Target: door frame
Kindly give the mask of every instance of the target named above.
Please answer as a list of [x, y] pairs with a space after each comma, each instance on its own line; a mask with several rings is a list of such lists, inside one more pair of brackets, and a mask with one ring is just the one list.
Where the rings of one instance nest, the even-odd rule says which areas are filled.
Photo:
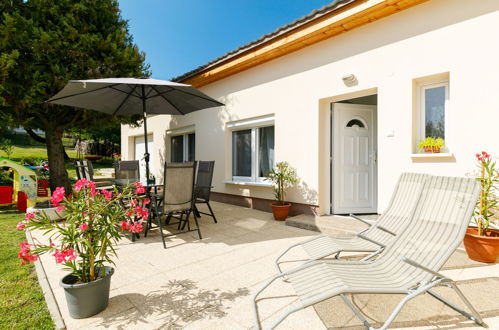
[[[335, 149], [334, 138], [336, 132], [335, 127], [334, 105], [350, 99], [346, 99], [330, 103], [329, 114], [329, 158], [329, 210], [329, 214], [334, 215], [334, 169], [335, 171], [334, 162], [334, 153]], [[375, 155], [375, 159], [373, 171], [373, 203], [375, 211], [373, 212], [378, 213], [378, 155], [378, 121], [377, 119], [378, 105], [372, 105], [376, 108], [373, 111], [373, 147]]]

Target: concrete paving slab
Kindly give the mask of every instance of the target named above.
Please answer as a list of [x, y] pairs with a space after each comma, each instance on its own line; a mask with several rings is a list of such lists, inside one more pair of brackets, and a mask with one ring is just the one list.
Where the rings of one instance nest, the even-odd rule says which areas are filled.
[[[211, 217], [203, 216], [200, 220], [203, 239], [199, 240], [196, 233], [181, 234], [167, 239], [167, 249], [164, 249], [157, 229], [152, 230], [147, 238], [142, 237], [134, 242], [127, 238], [121, 240], [118, 246], [118, 256], [115, 274], [112, 279], [109, 307], [101, 313], [87, 319], [77, 320], [69, 318], [63, 290], [57, 285], [65, 273], [55, 263], [52, 256], [44, 255], [40, 259], [43, 264], [50, 287], [68, 329], [249, 329], [253, 327], [252, 296], [275, 272], [274, 259], [287, 247], [317, 234], [311, 231], [289, 226], [282, 222], [274, 221], [270, 213], [214, 202], [212, 206], [220, 223], [215, 224]], [[357, 326], [347, 311], [341, 312], [334, 302], [325, 302], [292, 314], [280, 325], [279, 329], [330, 329]], [[470, 262], [462, 251], [458, 251], [454, 262], [447, 265], [443, 272], [459, 281], [469, 281], [468, 287], [483, 285], [490, 287], [494, 282], [486, 282], [499, 275], [499, 266]], [[292, 286], [284, 282], [278, 281], [262, 294], [258, 303], [263, 327], [269, 325], [281, 313], [297, 302]], [[294, 217], [294, 220], [307, 221], [326, 226], [329, 233], [353, 232], [363, 228], [361, 224], [344, 218], [330, 217], [316, 218]], [[447, 318], [445, 322], [427, 323], [397, 323], [396, 326], [407, 329], [415, 327], [419, 329], [464, 326], [472, 326], [441, 310]], [[302, 262], [306, 255], [298, 247], [287, 254], [283, 268], [288, 269]], [[486, 319], [492, 329], [498, 324], [499, 312], [485, 309]], [[418, 319], [421, 312], [416, 305], [405, 313]], [[491, 294], [483, 296], [483, 301], [491, 306]], [[370, 302], [361, 297], [359, 301], [364, 306]], [[340, 319], [333, 313], [341, 313]]]

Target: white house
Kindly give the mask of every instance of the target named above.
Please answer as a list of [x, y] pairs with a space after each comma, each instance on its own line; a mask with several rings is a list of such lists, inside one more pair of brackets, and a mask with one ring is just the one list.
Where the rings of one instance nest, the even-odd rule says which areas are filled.
[[[475, 153], [484, 150], [499, 156], [499, 0], [346, 0], [335, 2], [180, 77], [176, 81], [191, 84], [226, 105], [182, 116], [152, 116], [148, 119], [154, 172], [160, 178], [164, 161], [216, 160], [212, 199], [267, 210], [273, 191], [262, 179], [262, 174], [277, 161], [288, 161], [297, 171], [300, 181], [286, 196], [294, 205], [294, 212], [326, 214], [361, 213], [381, 213], [387, 205], [399, 174], [406, 171], [463, 176], [475, 170]], [[125, 159], [139, 159], [143, 153], [143, 129], [122, 126], [122, 153]], [[437, 135], [444, 137], [446, 145], [441, 154], [423, 154], [416, 146], [424, 137]]]

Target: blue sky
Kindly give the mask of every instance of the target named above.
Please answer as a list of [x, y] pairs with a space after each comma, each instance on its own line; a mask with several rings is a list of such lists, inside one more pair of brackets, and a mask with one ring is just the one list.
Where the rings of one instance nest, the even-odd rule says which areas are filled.
[[151, 0], [119, 0], [123, 18], [129, 20], [129, 30], [140, 50], [146, 52], [146, 61], [151, 65], [152, 77], [167, 80], [192, 70], [226, 53], [282, 26], [331, 2], [331, 0]]

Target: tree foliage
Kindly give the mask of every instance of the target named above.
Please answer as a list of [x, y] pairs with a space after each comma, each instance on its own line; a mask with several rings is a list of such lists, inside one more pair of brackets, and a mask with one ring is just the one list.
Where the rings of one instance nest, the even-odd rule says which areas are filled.
[[127, 21], [121, 18], [117, 0], [0, 0], [0, 115], [28, 129], [41, 129], [45, 131], [51, 174], [51, 180], [68, 188], [67, 174], [64, 168], [62, 152], [62, 134], [65, 129], [74, 128], [87, 128], [111, 126], [119, 122], [134, 122], [135, 118], [117, 118], [94, 111], [78, 109], [44, 103], [49, 98], [62, 89], [69, 80], [114, 77], [136, 77], [148, 74], [148, 68], [144, 63], [144, 55], [133, 42], [128, 30]]

